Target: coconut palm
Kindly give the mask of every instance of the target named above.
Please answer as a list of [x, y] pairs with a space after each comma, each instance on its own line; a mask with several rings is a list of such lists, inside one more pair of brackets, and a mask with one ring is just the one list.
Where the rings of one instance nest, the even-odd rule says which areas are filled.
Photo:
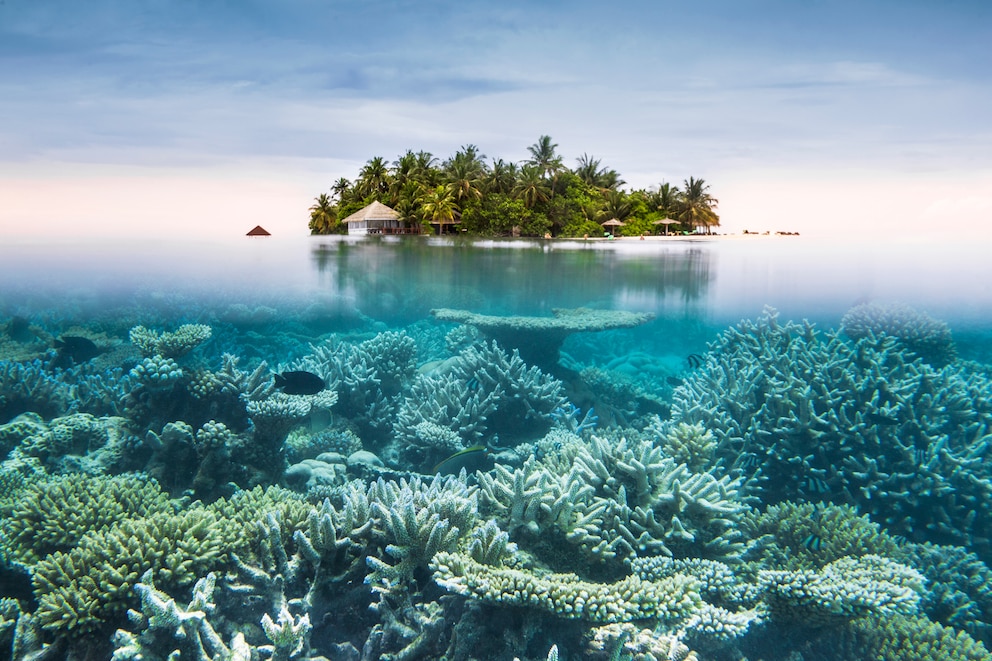
[[613, 218], [623, 221], [631, 214], [631, 205], [624, 192], [611, 190], [604, 195], [604, 201], [599, 215], [605, 220]]
[[514, 163], [510, 162], [506, 162], [502, 159], [496, 159], [488, 169], [487, 175], [484, 181], [484, 188], [487, 193], [503, 194], [507, 195], [511, 194], [516, 183], [519, 172], [518, 166]]
[[332, 195], [337, 199], [338, 203], [345, 203], [350, 201], [350, 194], [352, 190], [352, 184], [346, 177], [341, 177], [332, 185], [331, 189]]
[[420, 198], [420, 207], [422, 215], [425, 221], [439, 226], [438, 233], [440, 234], [444, 224], [452, 223], [458, 210], [454, 195], [450, 189], [443, 185], [438, 185], [423, 192]]
[[707, 234], [711, 233], [711, 226], [719, 226], [719, 217], [714, 210], [718, 203], [717, 199], [713, 198], [708, 192], [709, 187], [703, 179], [697, 179], [690, 177], [684, 184], [677, 206], [677, 218], [684, 227], [705, 227]]
[[315, 200], [315, 204], [310, 207], [310, 218], [309, 227], [312, 234], [323, 234], [330, 233], [337, 226], [337, 219], [336, 210], [329, 195], [325, 193], [321, 193]]
[[512, 192], [513, 196], [523, 201], [528, 208], [533, 208], [536, 204], [546, 202], [550, 199], [552, 192], [543, 176], [543, 172], [538, 166], [530, 165], [525, 165], [522, 169]]
[[371, 196], [382, 201], [388, 195], [390, 174], [385, 159], [377, 156], [369, 160], [359, 173], [359, 177], [356, 187], [361, 197], [365, 198]]
[[557, 143], [552, 143], [550, 136], [542, 135], [535, 144], [528, 147], [531, 157], [525, 164], [538, 168], [543, 176], [553, 179], [563, 167], [562, 158], [556, 153]]
[[661, 183], [656, 191], [651, 191], [648, 195], [649, 204], [666, 216], [669, 217], [676, 215], [680, 195], [680, 191], [677, 186], [673, 186], [668, 182]]
[[483, 181], [486, 174], [486, 167], [483, 160], [486, 156], [479, 154], [478, 149], [475, 145], [466, 145], [445, 163], [444, 168], [448, 185], [455, 197], [456, 202], [463, 205], [466, 201], [481, 199]]

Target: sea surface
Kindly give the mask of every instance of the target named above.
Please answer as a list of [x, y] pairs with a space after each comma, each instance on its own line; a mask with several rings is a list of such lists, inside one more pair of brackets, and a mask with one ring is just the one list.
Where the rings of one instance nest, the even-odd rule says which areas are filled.
[[[217, 241], [13, 240], [0, 246], [0, 658], [167, 658], [338, 659], [980, 659], [992, 636], [992, 267], [987, 246], [956, 238], [814, 239], [795, 236], [748, 236], [637, 241], [481, 240], [414, 237], [267, 237]], [[943, 657], [918, 651], [943, 640]]]

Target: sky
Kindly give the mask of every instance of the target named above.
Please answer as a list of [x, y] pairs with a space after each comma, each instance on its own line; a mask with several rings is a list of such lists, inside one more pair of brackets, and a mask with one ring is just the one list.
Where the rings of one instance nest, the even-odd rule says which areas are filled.
[[219, 236], [240, 234], [260, 223], [276, 235], [306, 235], [309, 206], [340, 177], [352, 179], [373, 155], [392, 161], [409, 149], [445, 158], [469, 143], [491, 158], [522, 162], [540, 135], [550, 135], [568, 167], [585, 153], [620, 173], [629, 190], [703, 177], [719, 202], [720, 230], [920, 236], [949, 231], [992, 240], [992, 10], [986, 0], [726, 0], [615, 2], [307, 0], [0, 0], [0, 236], [103, 235], [150, 237], [186, 232]]

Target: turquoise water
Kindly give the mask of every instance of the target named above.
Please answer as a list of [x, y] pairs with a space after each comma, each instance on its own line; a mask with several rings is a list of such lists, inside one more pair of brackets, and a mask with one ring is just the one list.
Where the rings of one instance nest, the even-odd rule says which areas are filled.
[[684, 241], [447, 241], [407, 237], [358, 240], [344, 237], [193, 243], [25, 242], [0, 246], [0, 466], [0, 646], [16, 659], [39, 652], [125, 659], [255, 654], [254, 658], [545, 659], [554, 644], [560, 658], [834, 659], [924, 658], [927, 641], [943, 640], [942, 658], [981, 658], [992, 637], [992, 519], [992, 294], [984, 246], [895, 239], [884, 243], [810, 241], [800, 237], [746, 237]]

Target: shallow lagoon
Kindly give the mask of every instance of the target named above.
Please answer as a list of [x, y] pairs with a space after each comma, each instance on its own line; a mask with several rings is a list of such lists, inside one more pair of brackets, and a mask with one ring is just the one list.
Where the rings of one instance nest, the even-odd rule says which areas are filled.
[[[544, 658], [553, 642], [567, 659], [698, 653], [700, 658], [785, 657], [800, 651], [812, 660], [884, 653], [896, 640], [925, 641], [961, 631], [988, 644], [992, 599], [974, 581], [988, 575], [988, 482], [992, 297], [984, 245], [812, 240], [798, 236], [656, 241], [470, 241], [433, 239], [265, 238], [216, 243], [23, 243], [0, 246], [3, 418], [6, 596], [3, 617], [41, 631], [25, 645], [109, 651], [114, 630], [121, 659], [139, 649], [150, 659], [175, 649], [171, 631], [124, 617], [127, 607], [155, 614], [154, 594], [188, 604], [194, 581], [214, 571], [217, 585], [198, 592], [224, 614], [212, 624], [230, 649], [239, 626], [257, 655], [272, 654], [260, 617], [284, 615], [285, 635], [302, 645], [293, 657], [374, 658], [402, 652], [408, 658]], [[548, 317], [558, 308], [646, 312], [652, 319], [627, 329], [569, 333], [542, 372], [467, 327], [440, 323], [429, 312], [440, 307], [494, 316]], [[117, 601], [83, 584], [104, 580], [116, 561], [91, 550], [142, 526], [178, 532], [194, 525], [241, 528], [241, 542], [208, 534], [209, 548], [188, 551], [186, 574], [166, 573], [152, 553], [131, 567], [159, 573], [124, 580]], [[904, 325], [953, 336], [953, 356], [910, 338], [859, 340], [832, 331], [851, 308], [866, 304], [869, 315], [897, 311]], [[336, 401], [293, 400], [270, 389], [269, 370], [317, 371], [335, 389]], [[487, 477], [429, 481], [432, 468], [460, 449], [483, 445], [464, 467], [491, 469]], [[59, 336], [87, 336], [103, 351], [97, 358], [65, 362], [51, 346]], [[570, 581], [547, 572], [575, 573], [582, 586], [526, 607], [511, 595]], [[186, 350], [169, 357], [157, 341], [180, 329], [206, 327], [210, 337], [171, 337]], [[176, 498], [200, 499], [184, 523], [150, 484]], [[835, 606], [825, 612], [788, 590], [794, 583]], [[85, 522], [87, 507], [116, 511], [117, 522]], [[378, 455], [385, 467], [343, 459], [358, 449]], [[487, 657], [473, 645], [498, 633], [501, 641]], [[134, 472], [148, 494], [132, 484], [99, 477]], [[611, 607], [576, 606], [580, 592]], [[23, 319], [31, 331], [12, 338], [12, 319]], [[283, 575], [280, 595], [259, 575]], [[692, 607], [666, 602], [674, 593], [691, 595]], [[429, 541], [404, 528], [418, 525], [435, 532]], [[653, 599], [623, 601], [616, 593], [630, 590]], [[5, 646], [16, 637], [11, 623], [1, 629]], [[277, 483], [293, 492], [252, 491]], [[280, 506], [275, 533], [267, 517]], [[224, 555], [236, 548], [244, 566]], [[842, 640], [828, 651], [817, 641]]]

